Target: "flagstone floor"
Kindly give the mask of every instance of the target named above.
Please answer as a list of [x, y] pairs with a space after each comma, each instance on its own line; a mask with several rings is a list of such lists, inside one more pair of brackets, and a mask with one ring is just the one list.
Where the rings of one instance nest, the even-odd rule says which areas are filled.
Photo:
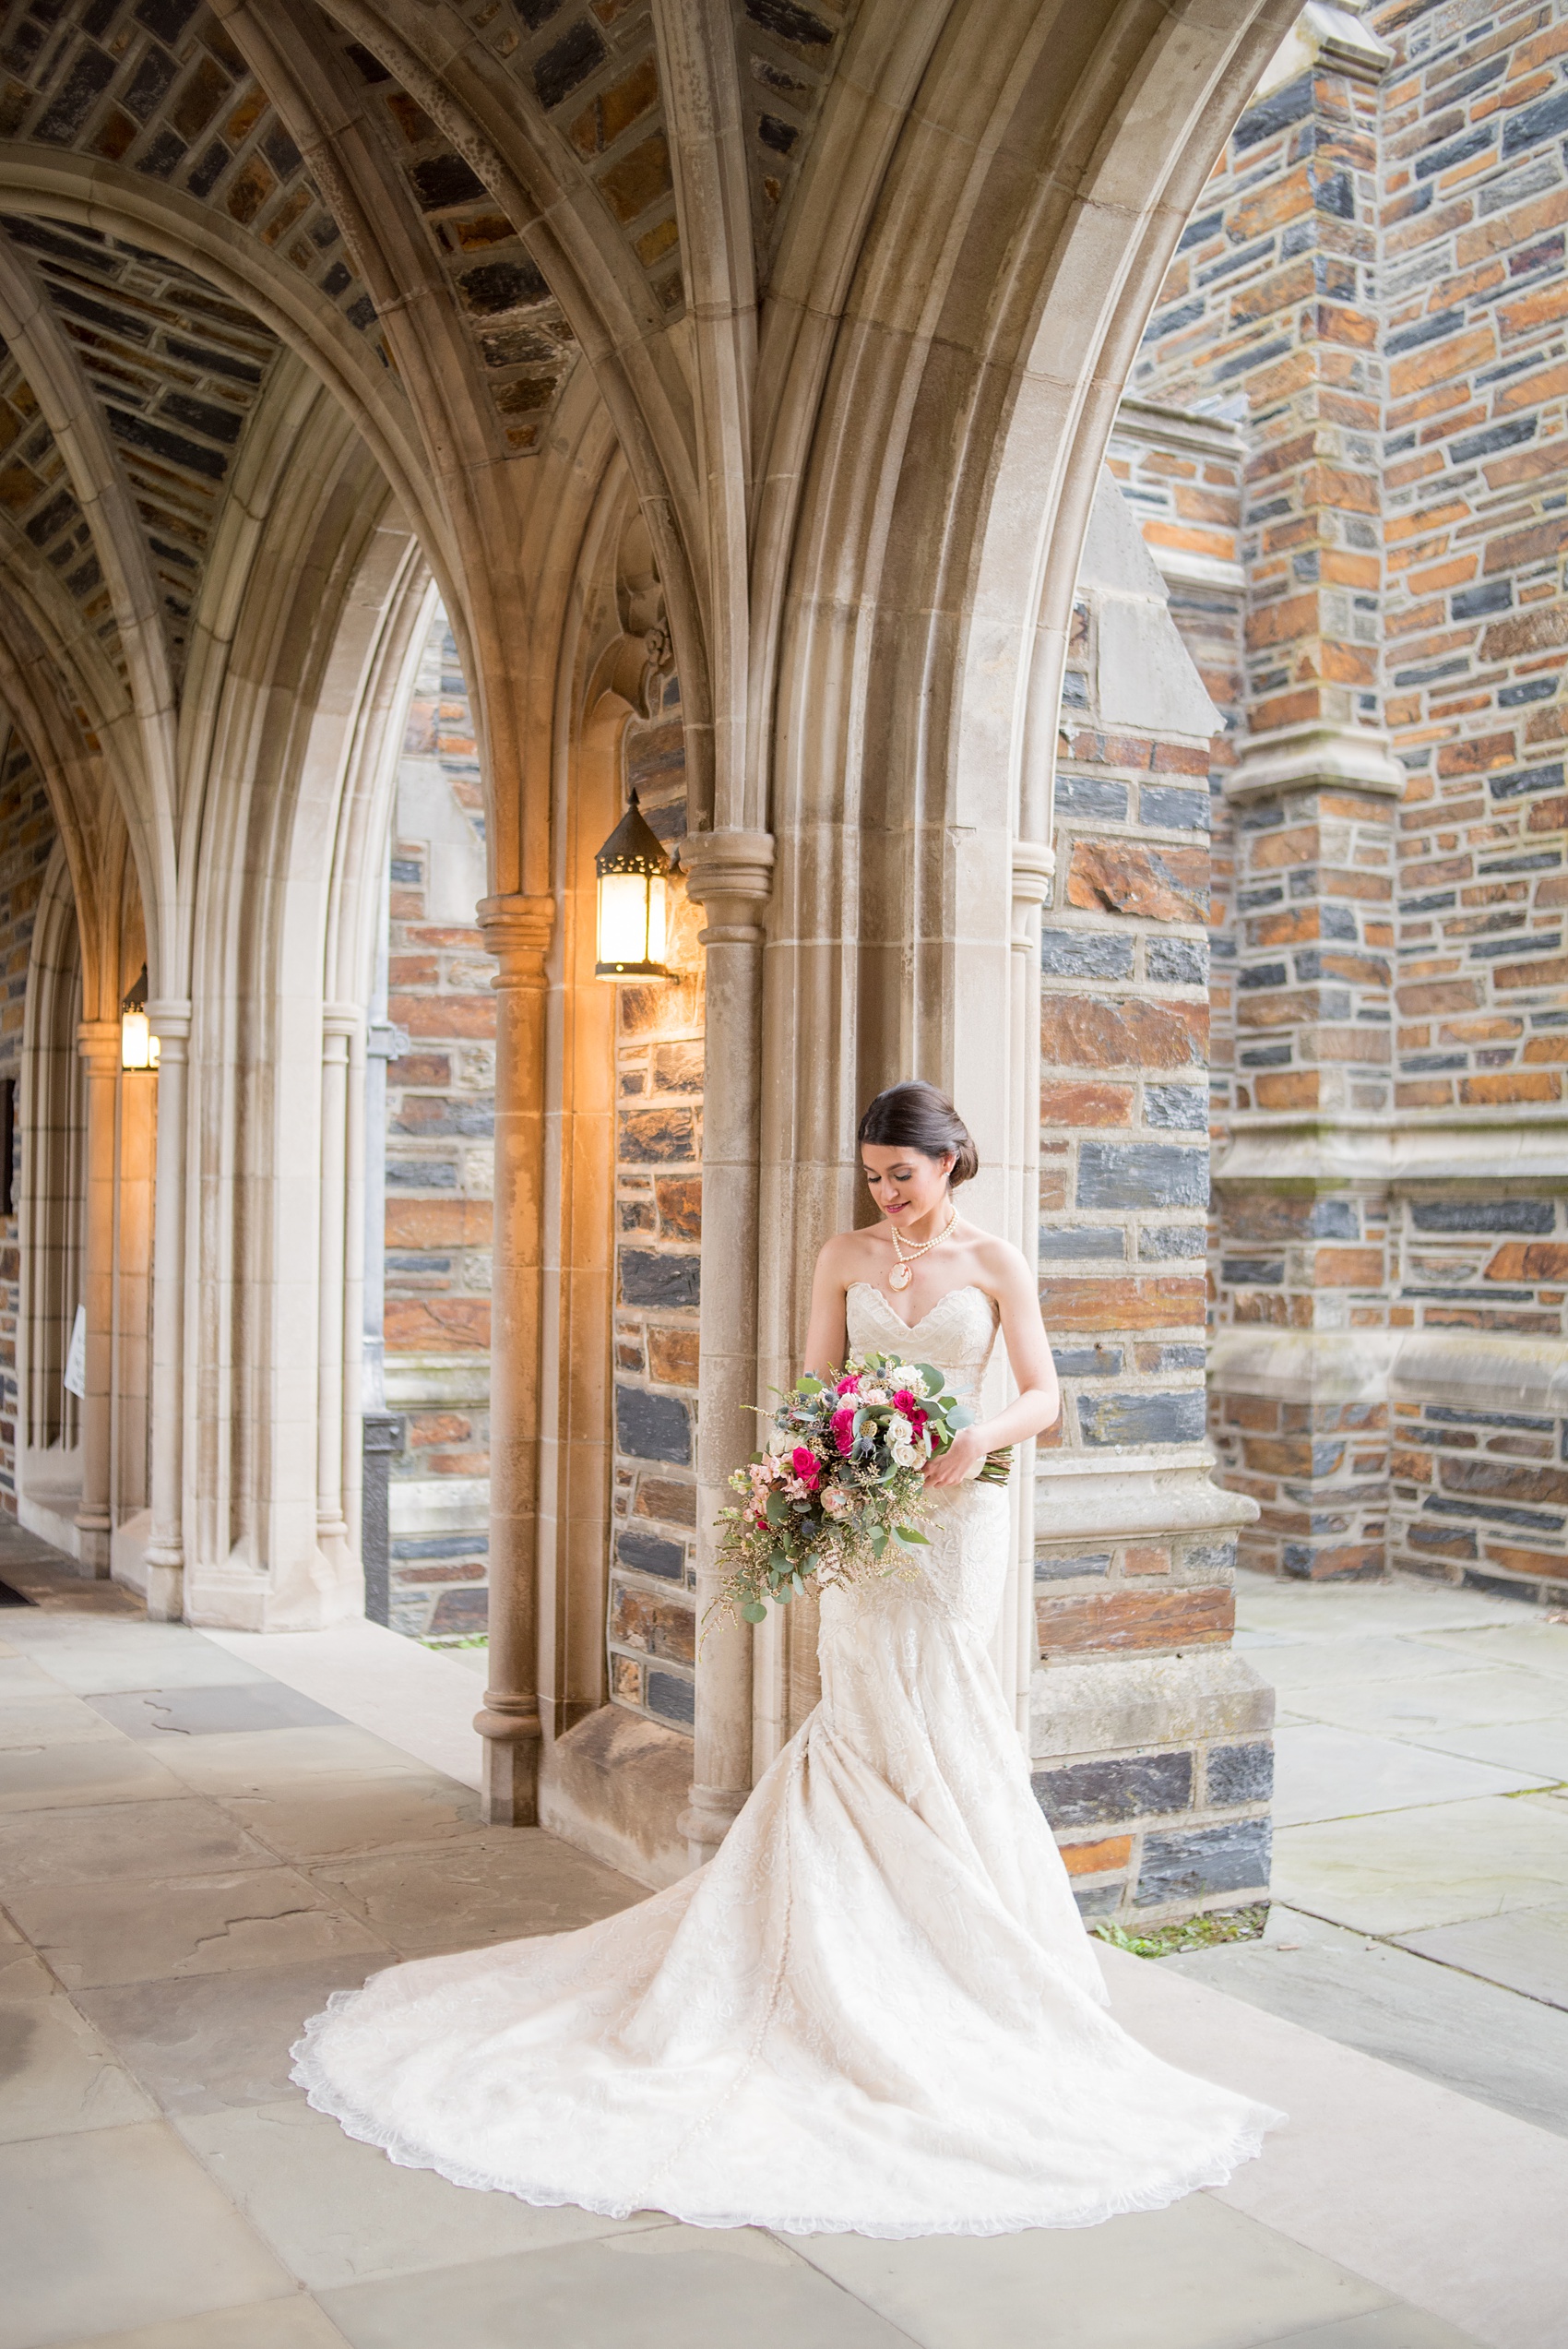
[[[1353, 1604], [1383, 1608], [1383, 1592], [1328, 1593], [1315, 1618], [1269, 1613], [1301, 1593], [1248, 1596], [1261, 1662], [1291, 1676], [1281, 1866], [1301, 1942], [1150, 1965], [1109, 1952], [1108, 1974], [1123, 2020], [1164, 2052], [1286, 2105], [1293, 2124], [1229, 2189], [1087, 2232], [898, 2244], [695, 2231], [650, 2213], [623, 2224], [459, 2190], [348, 2140], [288, 2083], [288, 2043], [328, 1993], [398, 1958], [579, 1925], [638, 1896], [638, 1888], [541, 1832], [485, 1830], [465, 1773], [472, 1674], [369, 1629], [261, 1641], [148, 1624], [125, 1594], [64, 1576], [40, 1544], [0, 1532], [0, 1577], [32, 1601], [0, 1612], [0, 2345], [4, 2349], [1553, 2349], [1568, 2274], [1558, 2263], [1568, 2148], [1500, 2057], [1459, 2095], [1450, 2042], [1363, 2052], [1376, 2033], [1335, 2014], [1281, 2019], [1286, 1997], [1329, 2008], [1337, 1931], [1364, 1961], [1487, 1990], [1531, 2016], [1561, 2012], [1550, 1911], [1568, 1901], [1568, 1834], [1542, 1743], [1471, 1752], [1346, 1710], [1355, 1687]], [[1491, 1616], [1392, 1628], [1388, 1685], [1430, 1687], [1443, 1739], [1554, 1718], [1541, 1690], [1568, 1689], [1526, 1626]], [[1359, 1811], [1357, 1746], [1372, 1742], [1380, 1812]], [[1533, 1713], [1495, 1709], [1497, 1674], [1526, 1675]]]
[[1412, 1582], [1316, 1589], [1240, 1577], [1238, 1644], [1278, 1688], [1273, 1907], [1265, 1938], [1163, 1961], [1167, 1967], [1542, 2127], [1568, 2136], [1568, 1628], [1532, 1605]]

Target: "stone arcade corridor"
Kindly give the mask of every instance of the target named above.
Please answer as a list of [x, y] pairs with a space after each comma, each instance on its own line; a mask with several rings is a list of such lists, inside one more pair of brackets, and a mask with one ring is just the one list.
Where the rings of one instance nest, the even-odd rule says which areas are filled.
[[[1568, 1447], [1568, 0], [0, 0], [0, 1931], [18, 2057], [0, 2120], [33, 2298], [0, 2298], [0, 2349], [307, 2349], [319, 2343], [505, 2342], [516, 2276], [579, 2338], [867, 2341], [1010, 2349], [1049, 2304], [1075, 2348], [1561, 2349], [1564, 1984]], [[954, 1091], [981, 1160], [965, 1206], [1036, 1267], [1063, 1409], [1016, 1458], [992, 1661], [1076, 1899], [1135, 2027], [1290, 2106], [1296, 2130], [1233, 2188], [1089, 2241], [807, 2245], [531, 2216], [381, 2167], [304, 2116], [278, 2066], [310, 1997], [401, 1950], [551, 1928], [700, 1866], [819, 1698], [814, 1600], [757, 1627], [715, 1618], [718, 1509], [767, 1397], [799, 1367], [815, 1251], [869, 1211], [852, 1134], [865, 1100], [912, 1073]], [[636, 815], [637, 940], [612, 938], [600, 857]]]

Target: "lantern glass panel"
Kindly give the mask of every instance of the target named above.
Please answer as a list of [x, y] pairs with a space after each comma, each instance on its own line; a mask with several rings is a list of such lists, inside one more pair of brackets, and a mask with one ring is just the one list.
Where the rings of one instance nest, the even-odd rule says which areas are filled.
[[128, 1009], [122, 1014], [122, 1068], [126, 1069], [145, 1069], [152, 1066], [150, 1029], [147, 1012], [137, 1009]]
[[606, 874], [599, 880], [599, 962], [641, 964], [650, 959], [649, 887], [647, 877], [639, 874]]

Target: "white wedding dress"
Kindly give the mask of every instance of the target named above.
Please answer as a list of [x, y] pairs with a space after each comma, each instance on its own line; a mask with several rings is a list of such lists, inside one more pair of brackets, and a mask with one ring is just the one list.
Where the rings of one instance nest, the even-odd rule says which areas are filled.
[[[693, 2223], [895, 2237], [1086, 2225], [1221, 2182], [1283, 2116], [1158, 2061], [1108, 2017], [1103, 1984], [987, 1649], [1006, 1575], [1008, 1503], [1003, 1488], [971, 1484], [939, 1490], [918, 1577], [825, 1592], [820, 1610], [821, 1703], [761, 1779], [714, 1860], [668, 1889], [588, 1928], [399, 1965], [334, 1998], [296, 2046], [295, 2080], [353, 2136], [459, 2184], [621, 2216], [649, 2207]], [[891, 1351], [945, 1367], [954, 1385], [976, 1392], [995, 1340], [994, 1307], [978, 1288], [954, 1290], [911, 1329], [878, 1290], [857, 1283], [848, 1300], [850, 1349]]]

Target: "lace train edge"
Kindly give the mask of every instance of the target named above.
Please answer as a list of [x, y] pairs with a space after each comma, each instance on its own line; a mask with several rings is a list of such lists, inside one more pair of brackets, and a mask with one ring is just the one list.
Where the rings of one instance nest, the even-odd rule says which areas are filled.
[[683, 2224], [715, 2231], [752, 2226], [785, 2235], [849, 2234], [873, 2239], [902, 2240], [932, 2236], [990, 2237], [1042, 2228], [1075, 2229], [1096, 2225], [1118, 2216], [1161, 2209], [1193, 2192], [1224, 2185], [1241, 2164], [1259, 2157], [1266, 2136], [1288, 2124], [1289, 2115], [1269, 2106], [1255, 2107], [1264, 2117], [1246, 2126], [1201, 2163], [1156, 2187], [1047, 2213], [1036, 2211], [990, 2221], [925, 2221], [907, 2225], [830, 2217], [754, 2212], [712, 2212], [676, 2208], [673, 2202], [623, 2202], [517, 2182], [444, 2159], [418, 2142], [388, 2129], [337, 2094], [315, 2047], [323, 2026], [361, 1994], [356, 1988], [331, 1993], [327, 2009], [307, 2022], [303, 2034], [291, 2048], [292, 2081], [303, 2089], [310, 2107], [335, 2120], [349, 2137], [382, 2151], [396, 2166], [431, 2171], [463, 2189], [505, 2193], [536, 2208], [576, 2207], [610, 2219], [626, 2220], [652, 2208]]

